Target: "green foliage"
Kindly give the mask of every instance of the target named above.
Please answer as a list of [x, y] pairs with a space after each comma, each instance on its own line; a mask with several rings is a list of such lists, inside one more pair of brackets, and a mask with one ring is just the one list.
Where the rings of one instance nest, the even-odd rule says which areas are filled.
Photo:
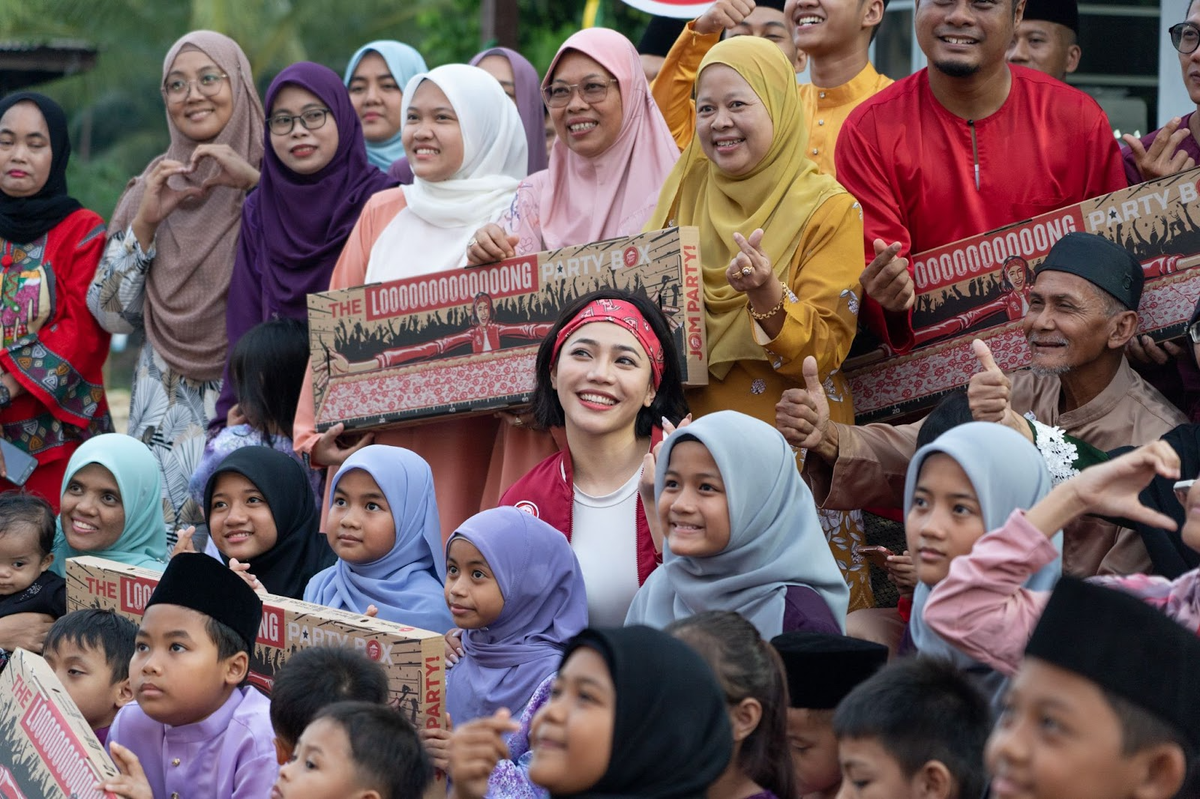
[[[35, 88], [60, 100], [71, 120], [75, 153], [68, 174], [72, 192], [88, 207], [109, 216], [125, 184], [168, 145], [160, 87], [163, 57], [172, 42], [189, 30], [204, 28], [225, 33], [238, 41], [246, 52], [261, 92], [283, 67], [298, 60], [312, 60], [342, 72], [352, 52], [373, 39], [399, 39], [419, 48], [430, 65], [465, 61], [491, 42], [480, 42], [480, 0], [84, 0], [0, 0], [0, 41], [39, 42], [70, 40], [87, 42], [99, 49], [96, 69]], [[543, 72], [562, 41], [580, 26], [586, 0], [520, 0], [519, 49]], [[636, 41], [648, 17], [616, 0], [602, 0], [598, 24], [616, 28]]]

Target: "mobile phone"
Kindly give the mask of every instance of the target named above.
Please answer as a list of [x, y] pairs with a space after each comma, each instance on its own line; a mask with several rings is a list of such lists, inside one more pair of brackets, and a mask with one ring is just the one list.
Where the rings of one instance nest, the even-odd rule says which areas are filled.
[[881, 568], [886, 569], [887, 565], [887, 558], [894, 554], [888, 548], [881, 546], [860, 546], [858, 551], [867, 561]]
[[4, 439], [0, 439], [0, 451], [4, 459], [6, 475], [6, 480], [18, 486], [23, 486], [32, 474], [38, 464], [35, 458]]

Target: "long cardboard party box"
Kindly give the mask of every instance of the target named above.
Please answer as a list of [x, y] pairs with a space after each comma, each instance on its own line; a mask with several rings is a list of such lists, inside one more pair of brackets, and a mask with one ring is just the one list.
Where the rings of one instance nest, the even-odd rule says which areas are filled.
[[0, 675], [0, 797], [7, 799], [98, 799], [114, 796], [94, 788], [98, 782], [118, 776], [117, 770], [74, 702], [44, 659], [19, 648], [12, 655], [7, 667]]
[[685, 385], [707, 384], [707, 353], [697, 229], [681, 227], [534, 254], [487, 265], [310, 295], [308, 300], [316, 426], [323, 431], [340, 422], [351, 428], [392, 426], [442, 416], [496, 411], [528, 404], [535, 383], [535, 359], [539, 345], [565, 306], [594, 289], [617, 287], [645, 295], [662, 308], [671, 322]]
[[1030, 355], [1021, 328], [1034, 271], [1053, 245], [1069, 232], [1080, 231], [1101, 235], [1125, 248], [1142, 264], [1146, 282], [1139, 310], [1141, 332], [1163, 341], [1181, 334], [1200, 294], [1200, 221], [1200, 168], [1095, 198], [914, 256], [912, 263], [917, 295], [912, 318], [917, 344], [907, 355], [897, 356], [881, 348], [846, 362], [859, 423], [906, 416], [934, 405], [946, 393], [964, 385], [979, 366], [969, 344], [976, 336], [986, 341], [1001, 369], [1010, 370], [1028, 366]]
[[[334, 645], [353, 648], [380, 662], [388, 673], [391, 701], [419, 727], [441, 727], [444, 710], [444, 641], [441, 634], [270, 594], [264, 596], [263, 616], [256, 645], [250, 664], [250, 682], [269, 695], [274, 676], [291, 655], [310, 645]], [[111, 609], [138, 623], [161, 574], [157, 572], [87, 556], [68, 559], [66, 571], [69, 611], [90, 608]]]

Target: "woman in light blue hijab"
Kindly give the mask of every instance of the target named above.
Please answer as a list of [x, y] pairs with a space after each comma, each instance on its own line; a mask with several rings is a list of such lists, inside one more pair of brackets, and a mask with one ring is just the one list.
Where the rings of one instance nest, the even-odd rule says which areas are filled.
[[355, 109], [362, 124], [369, 162], [386, 173], [390, 166], [405, 155], [401, 139], [403, 90], [413, 76], [428, 71], [425, 61], [418, 51], [406, 44], [390, 40], [377, 40], [363, 46], [352, 56], [344, 74], [344, 82], [348, 89]]
[[[909, 548], [917, 558], [919, 533], [910, 517], [924, 464], [931, 455], [944, 454], [956, 462], [969, 480], [977, 498], [984, 532], [1002, 527], [1012, 512], [1018, 508], [1027, 510], [1047, 495], [1053, 485], [1043, 457], [1036, 447], [1018, 433], [1002, 425], [988, 422], [971, 422], [951, 429], [917, 451], [910, 463], [906, 478], [904, 507]], [[921, 582], [915, 588], [909, 634], [919, 654], [947, 659], [963, 670], [992, 703], [995, 708], [1008, 682], [1004, 675], [969, 657], [946, 642], [925, 623], [922, 613], [934, 586]], [[1060, 530], [1051, 540], [1061, 555], [1030, 577], [1025, 584], [1026, 589], [1050, 591], [1061, 576], [1062, 534]]]
[[[161, 470], [156, 458], [141, 440], [127, 435], [114, 433], [95, 436], [87, 440], [71, 456], [64, 475], [62, 493], [65, 500], [57, 523], [52, 570], [65, 576], [66, 559], [79, 556], [94, 556], [133, 566], [161, 570], [165, 568], [168, 552], [164, 521]], [[88, 493], [88, 487], [75, 477], [82, 469], [94, 464], [106, 469], [116, 485], [118, 496], [100, 498], [98, 502], [114, 507], [118, 506], [123, 514], [123, 528], [111, 543], [91, 544], [89, 538], [105, 539], [107, 533], [103, 528], [96, 530], [97, 521], [103, 517], [90, 512], [85, 520], [75, 519], [76, 499]], [[64, 530], [64, 522], [73, 532], [78, 524], [97, 532], [82, 537], [73, 533], [70, 538]], [[93, 505], [98, 501], [93, 497], [86, 501]]]

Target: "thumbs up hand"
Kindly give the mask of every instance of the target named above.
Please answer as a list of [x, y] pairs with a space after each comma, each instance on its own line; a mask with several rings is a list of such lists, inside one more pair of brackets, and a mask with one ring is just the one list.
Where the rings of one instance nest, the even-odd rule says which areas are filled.
[[837, 442], [836, 431], [830, 422], [828, 401], [824, 387], [819, 377], [816, 359], [812, 356], [806, 356], [802, 366], [805, 388], [791, 388], [786, 390], [776, 406], [776, 426], [791, 446], [806, 448], [817, 453], [823, 459], [833, 463], [837, 456]]
[[973, 418], [977, 421], [1005, 422], [1010, 411], [1011, 393], [1011, 381], [997, 365], [988, 346], [981, 339], [973, 339], [972, 348], [982, 370], [971, 377], [968, 386], [968, 400]]

